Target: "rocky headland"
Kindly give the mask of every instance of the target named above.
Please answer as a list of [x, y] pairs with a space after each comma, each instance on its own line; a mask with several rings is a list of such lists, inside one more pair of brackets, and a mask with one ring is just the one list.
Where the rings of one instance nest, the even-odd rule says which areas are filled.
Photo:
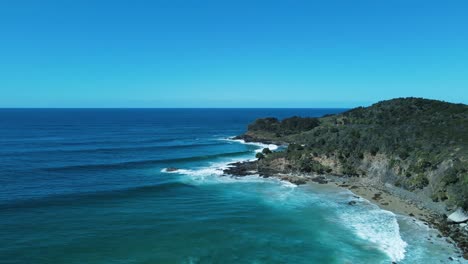
[[418, 218], [439, 231], [462, 250], [464, 259], [468, 259], [468, 176], [468, 105], [417, 98], [401, 98], [380, 102], [365, 108], [359, 107], [340, 114], [314, 118], [291, 117], [280, 121], [275, 118], [261, 118], [250, 124], [246, 133], [235, 138], [246, 141], [285, 145], [284, 151], [271, 152], [267, 149], [257, 155], [257, 161], [232, 163], [223, 173], [239, 176], [257, 174], [263, 177], [275, 177], [297, 184], [312, 182], [323, 184], [332, 184], [348, 189], [386, 209]]

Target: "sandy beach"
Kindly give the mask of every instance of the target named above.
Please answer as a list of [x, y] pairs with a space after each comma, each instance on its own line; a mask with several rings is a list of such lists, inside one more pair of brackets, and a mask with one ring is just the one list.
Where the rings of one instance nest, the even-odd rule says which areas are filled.
[[380, 190], [374, 187], [370, 186], [350, 185], [345, 183], [339, 182], [329, 182], [328, 185], [333, 185], [338, 187], [345, 188], [351, 191], [355, 194], [379, 206], [380, 208], [402, 215], [410, 216], [425, 222], [429, 224], [430, 221], [434, 213], [428, 209], [422, 207], [382, 190]]
[[444, 234], [441, 230], [441, 226], [445, 225], [441, 223], [440, 211], [432, 210], [421, 203], [416, 202], [401, 197], [386, 190], [380, 189], [374, 186], [370, 185], [365, 186], [361, 183], [354, 181], [350, 181], [347, 178], [335, 176], [326, 176], [327, 181], [316, 182], [314, 181], [308, 181], [307, 184], [318, 185], [324, 185], [347, 189], [358, 196], [365, 199], [383, 209], [399, 215], [410, 217], [414, 219], [413, 221], [420, 221], [425, 225], [432, 229], [437, 233], [437, 237], [445, 239], [446, 242], [452, 244], [456, 247], [458, 252], [456, 256], [448, 259], [452, 263], [464, 263], [463, 257], [463, 253], [461, 249], [457, 247], [457, 243], [446, 233]]

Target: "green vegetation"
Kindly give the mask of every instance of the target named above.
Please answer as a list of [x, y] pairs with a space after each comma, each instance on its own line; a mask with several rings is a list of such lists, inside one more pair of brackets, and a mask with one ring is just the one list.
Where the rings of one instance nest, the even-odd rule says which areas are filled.
[[265, 158], [265, 155], [262, 153], [257, 153], [256, 156], [257, 159], [261, 160]]
[[272, 151], [268, 148], [264, 148], [262, 151], [263, 154], [268, 155], [272, 153]]
[[[361, 107], [350, 110], [341, 114], [325, 116], [319, 119], [294, 117], [280, 121], [274, 118], [259, 119], [249, 126], [247, 134], [251, 140], [284, 142], [289, 144], [287, 150], [278, 154], [266, 156], [263, 162], [279, 158], [286, 158], [294, 170], [310, 173], [330, 173], [355, 177], [370, 177], [371, 164], [390, 175], [384, 180], [406, 189], [414, 191], [428, 188], [434, 201], [444, 201], [449, 205], [457, 205], [468, 209], [468, 106], [463, 104], [453, 104], [439, 101], [416, 98], [403, 98], [384, 101], [365, 108]], [[325, 164], [335, 164], [330, 166]]]
[[248, 127], [249, 131], [262, 131], [267, 132], [273, 134], [278, 137], [281, 136], [294, 134], [312, 129], [320, 124], [318, 118], [303, 118], [295, 116], [294, 117], [288, 118], [281, 121], [275, 118], [268, 118], [258, 119]]

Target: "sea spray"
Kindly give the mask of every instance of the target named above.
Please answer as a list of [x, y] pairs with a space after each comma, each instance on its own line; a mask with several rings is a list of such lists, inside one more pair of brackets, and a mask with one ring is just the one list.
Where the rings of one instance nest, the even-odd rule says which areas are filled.
[[383, 210], [374, 205], [367, 202], [363, 202], [349, 207], [340, 212], [340, 219], [349, 226], [348, 227], [360, 237], [373, 243], [381, 250], [385, 252], [393, 261], [401, 261], [405, 256], [407, 243], [400, 237], [399, 226], [395, 215], [391, 212]]
[[232, 137], [230, 138], [225, 139], [220, 139], [223, 140], [233, 142], [237, 142], [242, 144], [255, 146], [260, 147], [254, 151], [257, 153], [260, 152], [265, 148], [268, 148], [273, 151], [273, 150], [277, 150], [279, 147], [278, 145], [274, 144], [267, 144], [259, 142], [246, 142], [245, 140], [241, 139], [233, 139]]

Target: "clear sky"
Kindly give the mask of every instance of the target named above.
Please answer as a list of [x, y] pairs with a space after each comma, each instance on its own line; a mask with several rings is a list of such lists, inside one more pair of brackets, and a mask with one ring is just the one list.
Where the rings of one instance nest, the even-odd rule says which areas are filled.
[[468, 103], [468, 1], [358, 0], [297, 1], [211, 0], [122, 1], [76, 0], [1, 0], [0, 5], [0, 107], [351, 107], [397, 97], [416, 96], [464, 103]]

